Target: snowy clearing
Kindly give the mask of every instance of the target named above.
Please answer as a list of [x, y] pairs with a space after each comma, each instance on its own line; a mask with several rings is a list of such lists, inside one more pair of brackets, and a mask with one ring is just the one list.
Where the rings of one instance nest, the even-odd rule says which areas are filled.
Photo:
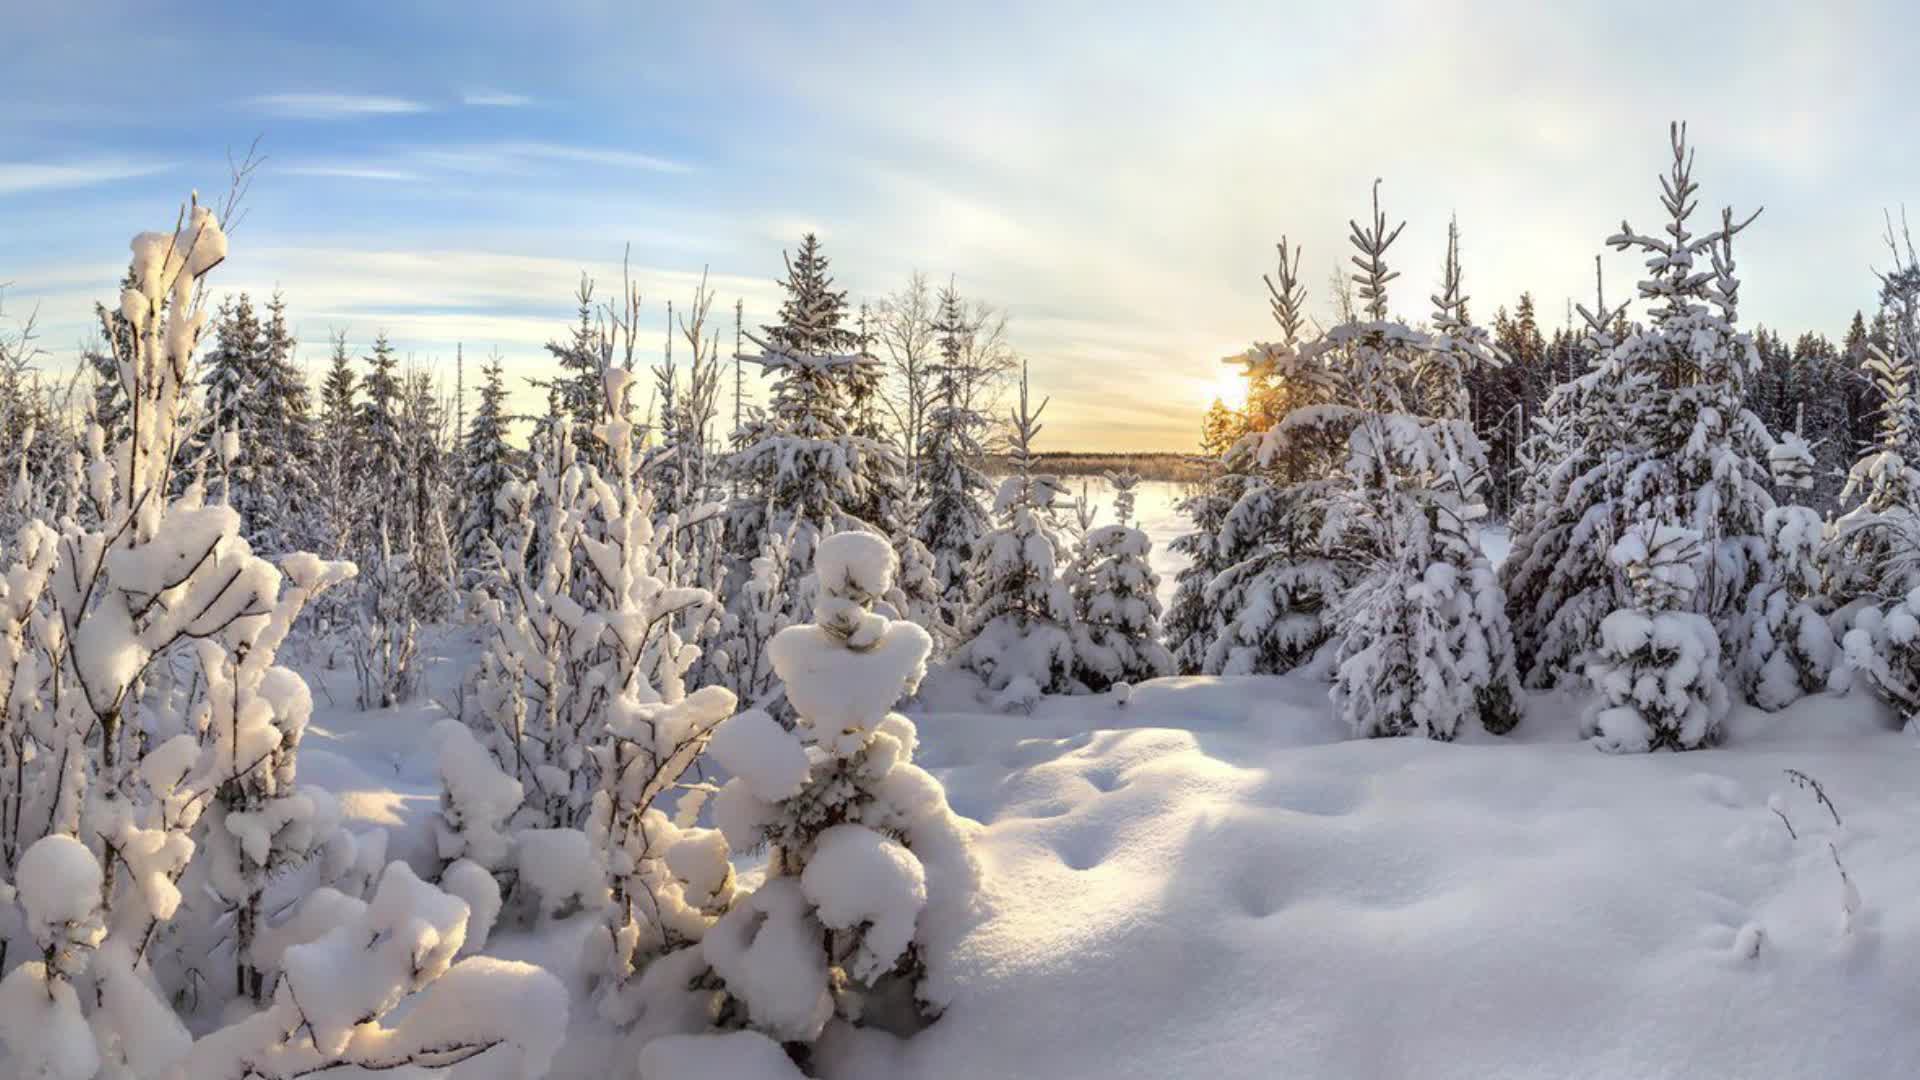
[[[1912, 792], [1913, 743], [1871, 699], [1817, 696], [1777, 715], [1736, 708], [1726, 749], [1683, 755], [1607, 756], [1578, 738], [1576, 700], [1538, 694], [1514, 738], [1350, 740], [1332, 717], [1324, 680], [1309, 676], [1162, 679], [1136, 687], [1125, 707], [1105, 697], [1045, 698], [1030, 717], [981, 710], [970, 678], [937, 672], [909, 712], [921, 729], [919, 761], [943, 781], [955, 810], [981, 823], [974, 845], [984, 869], [983, 913], [954, 956], [958, 995], [941, 1021], [905, 1044], [873, 1031], [826, 1046], [822, 1074], [842, 1080], [903, 1078], [1273, 1076], [1901, 1077], [1920, 1067], [1919, 993], [1903, 960], [1920, 948], [1919, 802]], [[359, 822], [397, 826], [396, 853], [432, 866], [425, 827], [438, 792], [431, 756], [419, 747], [440, 710], [430, 704], [365, 713], [323, 704], [302, 748]], [[498, 936], [489, 953], [548, 965], [580, 993], [574, 955], [586, 921]], [[560, 1080], [601, 1078], [622, 1040], [579, 1006], [552, 1075]], [[431, 639], [429, 671], [452, 673], [472, 632], [452, 630]], [[1843, 815], [1843, 827], [1783, 773], [1791, 767], [1819, 779]], [[1848, 931], [1832, 842], [1862, 898]], [[1793, 840], [1769, 803], [1778, 803], [1800, 836]]]

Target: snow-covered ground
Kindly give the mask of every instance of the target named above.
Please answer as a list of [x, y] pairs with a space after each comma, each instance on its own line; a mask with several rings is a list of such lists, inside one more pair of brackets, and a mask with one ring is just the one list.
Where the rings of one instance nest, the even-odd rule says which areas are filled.
[[[905, 1045], [876, 1033], [821, 1048], [822, 1071], [839, 1078], [1390, 1077], [1910, 1077], [1920, 1072], [1920, 988], [1910, 960], [1920, 952], [1920, 800], [1913, 781], [1920, 752], [1869, 699], [1821, 696], [1778, 715], [1736, 709], [1726, 748], [1687, 754], [1604, 756], [1578, 740], [1578, 701], [1543, 695], [1513, 738], [1345, 740], [1314, 677], [1162, 680], [1138, 687], [1124, 707], [1107, 697], [1045, 699], [1031, 716], [986, 713], [967, 678], [937, 671], [910, 710], [922, 729], [920, 760], [946, 783], [955, 809], [977, 821], [986, 892], [978, 922], [959, 947], [960, 995], [940, 1022]], [[425, 861], [424, 823], [438, 793], [425, 736], [473, 646], [468, 631], [430, 635], [427, 697], [409, 708], [362, 714], [351, 708], [348, 671], [309, 671], [331, 686], [302, 750], [303, 776], [336, 789], [352, 816], [395, 828], [394, 851]], [[583, 929], [576, 923], [499, 936], [489, 952], [552, 966], [578, 993], [584, 986], [571, 967]], [[555, 1077], [605, 1078], [625, 1051], [579, 1004]], [[1785, 775], [1798, 768], [1823, 783], [1845, 825]], [[1852, 913], [1835, 857], [1858, 893]], [[490, 1076], [481, 1058], [454, 1075]]]

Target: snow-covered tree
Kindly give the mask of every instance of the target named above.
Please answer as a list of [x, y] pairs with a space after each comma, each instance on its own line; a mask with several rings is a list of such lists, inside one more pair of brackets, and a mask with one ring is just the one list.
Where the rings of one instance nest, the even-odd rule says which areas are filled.
[[1627, 305], [1607, 306], [1596, 256], [1596, 307], [1576, 306], [1585, 326], [1580, 351], [1595, 358], [1595, 367], [1552, 390], [1523, 452], [1531, 466], [1511, 523], [1513, 545], [1500, 571], [1521, 671], [1528, 684], [1542, 689], [1581, 672], [1586, 655], [1598, 644], [1598, 624], [1616, 605], [1616, 571], [1606, 554], [1631, 523], [1625, 489], [1637, 451], [1636, 425], [1649, 395], [1644, 376], [1608, 362], [1619, 339], [1613, 332]]
[[1342, 637], [1332, 694], [1336, 710], [1361, 736], [1417, 734], [1451, 740], [1466, 718], [1477, 718], [1488, 731], [1506, 732], [1518, 721], [1519, 696], [1504, 619], [1504, 599], [1477, 544], [1474, 521], [1485, 512], [1479, 496], [1486, 474], [1484, 452], [1464, 413], [1463, 371], [1501, 361], [1483, 336], [1464, 322], [1456, 237], [1452, 232], [1433, 333], [1418, 331], [1388, 317], [1386, 252], [1399, 233], [1379, 211], [1376, 184], [1373, 214], [1368, 225], [1352, 224], [1358, 290], [1367, 317], [1332, 329], [1320, 343], [1327, 369], [1339, 385], [1334, 404], [1310, 412], [1314, 424], [1346, 426], [1348, 453], [1322, 528], [1361, 569], [1337, 608]]
[[986, 505], [993, 488], [980, 467], [989, 419], [973, 407], [967, 394], [969, 354], [965, 344], [971, 329], [957, 291], [950, 282], [939, 294], [938, 315], [929, 330], [938, 337], [938, 359], [927, 364], [932, 390], [925, 408], [923, 437], [918, 444], [918, 479], [925, 499], [913, 534], [933, 556], [933, 581], [939, 592], [939, 620], [953, 627], [966, 626], [972, 591], [970, 575], [979, 544], [992, 525]]
[[1030, 694], [1067, 692], [1072, 686], [1073, 644], [1069, 629], [1073, 607], [1060, 576], [1069, 549], [1056, 516], [1058, 502], [1067, 490], [1055, 475], [1034, 472], [1034, 443], [1044, 427], [1039, 421], [1047, 402], [1031, 405], [1026, 373], [1023, 368], [1018, 404], [1010, 413], [1013, 473], [1002, 481], [993, 510], [1001, 524], [981, 540], [974, 560], [975, 598], [965, 642], [954, 654], [954, 664], [981, 676], [994, 691]]
[[798, 714], [797, 728], [788, 732], [762, 712], [746, 711], [725, 722], [715, 734], [711, 752], [732, 777], [713, 800], [716, 819], [735, 851], [768, 850], [768, 879], [707, 931], [702, 948], [705, 959], [749, 1026], [787, 1044], [811, 1044], [834, 1021], [914, 1026], [937, 1017], [954, 992], [946, 958], [979, 879], [965, 827], [949, 808], [940, 783], [911, 761], [918, 737], [910, 720], [889, 710], [922, 679], [932, 642], [924, 629], [877, 613], [874, 602], [891, 589], [894, 554], [883, 537], [854, 532], [827, 537], [818, 548], [816, 571], [820, 589], [814, 624], [789, 627], [773, 642], [774, 661]]
[[1106, 478], [1115, 491], [1115, 524], [1093, 528], [1084, 535], [1066, 580], [1073, 609], [1071, 631], [1074, 647], [1074, 679], [1090, 692], [1103, 692], [1118, 683], [1131, 683], [1173, 674], [1173, 659], [1160, 640], [1160, 604], [1157, 597], [1159, 578], [1150, 565], [1151, 540], [1132, 523], [1138, 473], [1110, 473]]
[[515, 451], [509, 440], [509, 422], [503, 372], [500, 360], [496, 355], [484, 369], [478, 405], [465, 432], [462, 453], [464, 476], [462, 487], [467, 509], [458, 540], [459, 564], [469, 585], [496, 572], [499, 558], [499, 543], [507, 525], [498, 500], [502, 491], [516, 477]]
[[1266, 278], [1280, 340], [1256, 344], [1228, 362], [1241, 364], [1248, 382], [1249, 424], [1260, 425], [1225, 452], [1214, 487], [1188, 503], [1196, 530], [1178, 543], [1196, 559], [1176, 598], [1175, 622], [1183, 648], [1200, 654], [1202, 670], [1217, 674], [1284, 674], [1309, 660], [1334, 634], [1330, 616], [1352, 572], [1323, 536], [1326, 511], [1342, 481], [1337, 470], [1345, 449], [1349, 417], [1321, 409], [1336, 389], [1318, 347], [1301, 341], [1305, 292], [1298, 280], [1300, 251], [1281, 239], [1277, 275]]
[[1758, 360], [1752, 337], [1735, 329], [1739, 284], [1732, 252], [1733, 240], [1754, 218], [1736, 221], [1728, 209], [1712, 232], [1695, 235], [1690, 224], [1698, 190], [1682, 125], [1671, 127], [1672, 162], [1660, 196], [1669, 220], [1657, 237], [1639, 233], [1626, 224], [1606, 242], [1617, 250], [1643, 252], [1651, 275], [1637, 286], [1653, 320], [1612, 341], [1602, 364], [1576, 391], [1573, 451], [1553, 468], [1564, 503], [1530, 509], [1506, 569], [1520, 654], [1535, 685], [1551, 685], [1596, 646], [1597, 616], [1623, 602], [1617, 583], [1603, 590], [1594, 556], [1638, 523], [1655, 522], [1693, 530], [1702, 540], [1705, 560], [1692, 602], [1722, 634], [1722, 654], [1739, 655], [1742, 608], [1754, 587], [1770, 582], [1764, 516], [1776, 504], [1767, 487], [1774, 437], [1746, 406], [1746, 382]]
[[[1763, 709], [1780, 709], [1805, 695], [1825, 690], [1842, 655], [1830, 622], [1831, 604], [1824, 595], [1820, 556], [1825, 540], [1821, 516], [1805, 506], [1784, 506], [1769, 511], [1766, 518], [1769, 540], [1768, 560], [1775, 578], [1754, 588], [1747, 601], [1743, 678], [1747, 699]], [[1806, 444], [1791, 440], [1804, 453]]]
[[337, 557], [353, 550], [358, 539], [357, 522], [359, 472], [356, 466], [359, 443], [357, 385], [350, 353], [344, 335], [335, 334], [328, 368], [321, 385], [317, 439], [319, 468], [316, 479], [320, 489], [320, 503], [327, 552]]
[[1881, 274], [1882, 312], [1891, 331], [1887, 345], [1864, 341], [1861, 368], [1879, 399], [1875, 438], [1851, 469], [1840, 498], [1853, 506], [1834, 523], [1834, 535], [1825, 557], [1830, 574], [1829, 591], [1841, 603], [1897, 601], [1920, 584], [1920, 387], [1916, 368], [1920, 363], [1920, 261], [1914, 258], [1910, 244], [1903, 254], [1889, 226], [1887, 241], [1899, 261], [1895, 269]]
[[371, 551], [383, 531], [390, 541], [397, 539], [404, 544], [411, 523], [404, 511], [412, 504], [405, 498], [406, 450], [402, 429], [402, 411], [407, 397], [398, 357], [383, 332], [374, 339], [371, 355], [364, 358], [370, 368], [359, 382], [363, 395], [356, 408], [355, 439], [358, 455], [353, 464], [360, 525], [354, 551]]
[[1634, 526], [1612, 548], [1608, 556], [1626, 577], [1633, 604], [1610, 613], [1600, 624], [1600, 645], [1588, 663], [1586, 677], [1601, 696], [1584, 725], [1598, 747], [1615, 753], [1697, 749], [1718, 742], [1730, 699], [1721, 675], [1720, 635], [1708, 618], [1692, 609], [1705, 553], [1697, 532], [1650, 522]]
[[[172, 1080], [301, 1076], [354, 1063], [382, 1069], [458, 1061], [509, 1040], [500, 1027], [508, 998], [549, 1024], [564, 1021], [564, 994], [553, 980], [528, 969], [471, 969], [416, 1006], [396, 1029], [377, 1022], [407, 995], [445, 972], [467, 914], [457, 900], [383, 892], [370, 905], [328, 888], [299, 899], [271, 936], [264, 931], [263, 888], [320, 849], [341, 850], [331, 799], [296, 780], [297, 749], [313, 704], [303, 681], [275, 658], [302, 607], [318, 592], [353, 574], [353, 566], [293, 553], [274, 566], [251, 551], [234, 507], [208, 499], [201, 481], [181, 479], [193, 408], [187, 380], [206, 315], [197, 302], [202, 276], [226, 256], [226, 239], [213, 212], [195, 203], [172, 233], [141, 233], [107, 346], [129, 407], [117, 437], [95, 424], [89, 435], [84, 514], [67, 515], [60, 531], [30, 521], [13, 552], [0, 614], [0, 746], [9, 761], [0, 782], [0, 877], [13, 880], [0, 899], [0, 934], [33, 956], [0, 979], [0, 1033], [10, 1068], [25, 1076], [77, 1080], [102, 1076]], [[156, 958], [200, 941], [224, 940], [244, 992], [259, 1000], [273, 975], [272, 1001], [250, 1017], [195, 1039], [168, 1002], [186, 983], [164, 981]], [[543, 1035], [520, 1039], [529, 1069], [542, 1070], [553, 1043]], [[372, 926], [339, 918], [351, 906], [380, 913]], [[228, 437], [214, 449], [230, 461], [238, 449]], [[191, 962], [203, 973], [209, 950], [198, 948]]]

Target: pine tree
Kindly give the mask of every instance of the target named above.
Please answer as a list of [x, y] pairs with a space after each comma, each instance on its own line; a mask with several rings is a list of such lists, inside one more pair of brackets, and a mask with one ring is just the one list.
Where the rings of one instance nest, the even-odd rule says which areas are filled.
[[1177, 591], [1172, 622], [1182, 652], [1201, 656], [1201, 670], [1215, 674], [1277, 674], [1292, 670], [1309, 660], [1332, 635], [1331, 610], [1349, 581], [1348, 572], [1323, 539], [1324, 513], [1339, 482], [1338, 469], [1351, 418], [1319, 408], [1332, 402], [1334, 387], [1315, 346], [1303, 341], [1305, 291], [1297, 276], [1301, 252], [1281, 239], [1277, 275], [1266, 279], [1280, 340], [1256, 344], [1239, 357], [1249, 383], [1251, 433], [1237, 441], [1222, 458], [1216, 489], [1188, 503], [1196, 529], [1175, 543], [1194, 557]]
[[1739, 285], [1732, 252], [1733, 240], [1759, 213], [1736, 223], [1730, 209], [1722, 211], [1720, 228], [1697, 238], [1688, 227], [1697, 191], [1683, 125], [1675, 124], [1670, 132], [1674, 159], [1661, 198], [1670, 220], [1657, 237], [1636, 233], [1626, 224], [1607, 242], [1617, 250], [1645, 252], [1656, 275], [1639, 283], [1640, 296], [1653, 304], [1650, 326], [1617, 345], [1610, 363], [1640, 377], [1648, 388], [1657, 391], [1635, 431], [1644, 433], [1629, 492], [1629, 520], [1672, 524], [1699, 532], [1704, 548], [1703, 580], [1694, 601], [1722, 635], [1722, 654], [1738, 649], [1739, 610], [1753, 587], [1767, 580], [1765, 514], [1776, 505], [1767, 485], [1774, 438], [1763, 422], [1745, 407], [1747, 382], [1759, 359], [1751, 336], [1735, 330]]
[[1739, 284], [1732, 253], [1733, 238], [1755, 218], [1735, 222], [1731, 210], [1723, 210], [1719, 229], [1696, 236], [1689, 225], [1697, 190], [1682, 125], [1671, 127], [1672, 164], [1662, 183], [1662, 203], [1670, 219], [1658, 237], [1636, 233], [1627, 223], [1607, 243], [1616, 249], [1644, 251], [1654, 275], [1638, 284], [1640, 296], [1652, 303], [1651, 324], [1617, 338], [1605, 315], [1587, 314], [1596, 336], [1605, 324], [1608, 350], [1600, 369], [1575, 387], [1573, 451], [1552, 467], [1560, 502], [1549, 491], [1531, 509], [1503, 572], [1512, 603], [1517, 645], [1533, 685], [1552, 685], [1598, 643], [1594, 636], [1602, 614], [1622, 606], [1611, 568], [1599, 565], [1594, 552], [1611, 547], [1630, 525], [1647, 522], [1692, 530], [1700, 537], [1705, 562], [1690, 601], [1722, 634], [1721, 654], [1739, 661], [1742, 608], [1754, 587], [1770, 581], [1764, 518], [1775, 502], [1766, 485], [1775, 441], [1763, 422], [1745, 407], [1747, 382], [1759, 359], [1752, 337], [1735, 329]]
[[1134, 490], [1140, 479], [1136, 472], [1108, 473], [1107, 480], [1115, 491], [1115, 524], [1092, 528], [1084, 536], [1066, 581], [1073, 609], [1074, 680], [1088, 691], [1096, 692], [1173, 673], [1173, 658], [1160, 640], [1161, 606], [1156, 595], [1160, 578], [1150, 567], [1151, 540], [1133, 524]]
[[1586, 677], [1601, 695], [1583, 726], [1597, 747], [1612, 752], [1692, 749], [1717, 743], [1730, 700], [1721, 676], [1720, 634], [1708, 618], [1695, 612], [1694, 592], [1700, 585], [1698, 569], [1706, 556], [1698, 533], [1648, 520], [1634, 526], [1612, 547], [1609, 557], [1628, 579], [1632, 606], [1612, 612], [1601, 622], [1599, 647], [1587, 664]]
[[792, 1044], [812, 1043], [830, 1022], [883, 1023], [910, 1031], [932, 1022], [948, 1003], [948, 958], [938, 929], [971, 905], [980, 875], [960, 819], [951, 811], [939, 782], [911, 761], [919, 739], [911, 721], [891, 709], [922, 680], [932, 643], [922, 628], [884, 616], [875, 601], [893, 589], [893, 554], [883, 537], [845, 532], [821, 541], [815, 573], [821, 585], [813, 623], [788, 627], [772, 642], [773, 660], [797, 711], [795, 727], [786, 731], [763, 712], [743, 712], [722, 724], [712, 743], [713, 756], [733, 776], [714, 798], [714, 816], [735, 852], [766, 851], [768, 871], [763, 886], [740, 901], [706, 933], [703, 952], [731, 1001], [725, 1012], [741, 1014], [753, 1027]]
[[1348, 452], [1322, 534], [1342, 537], [1344, 552], [1361, 571], [1337, 609], [1343, 633], [1331, 696], [1336, 710], [1358, 735], [1419, 735], [1449, 741], [1470, 716], [1495, 733], [1509, 730], [1518, 720], [1518, 686], [1508, 649], [1503, 597], [1477, 544], [1473, 522], [1485, 512], [1479, 496], [1486, 477], [1485, 453], [1467, 418], [1466, 372], [1501, 362], [1484, 333], [1465, 319], [1456, 231], [1450, 230], [1442, 293], [1435, 297], [1435, 334], [1423, 333], [1389, 318], [1386, 285], [1395, 277], [1384, 257], [1404, 225], [1390, 229], [1379, 207], [1377, 182], [1370, 224], [1351, 223], [1359, 295], [1366, 305], [1366, 319], [1334, 328], [1323, 341], [1327, 368], [1341, 384], [1333, 412], [1349, 426]]
[[975, 557], [973, 573], [977, 586], [966, 642], [956, 651], [953, 663], [980, 676], [994, 691], [1011, 692], [1015, 700], [1072, 689], [1073, 644], [1067, 628], [1072, 616], [1071, 601], [1058, 575], [1068, 549], [1057, 516], [1057, 502], [1067, 491], [1056, 476], [1034, 472], [1033, 446], [1043, 427], [1039, 420], [1048, 401], [1032, 406], [1023, 365], [1018, 404], [1010, 416], [1013, 474], [1002, 481], [993, 508], [1001, 524], [982, 539]]
[[1512, 547], [1500, 571], [1521, 672], [1529, 686], [1546, 687], [1580, 671], [1584, 656], [1597, 644], [1597, 625], [1616, 606], [1615, 569], [1605, 555], [1630, 524], [1624, 490], [1634, 449], [1636, 411], [1647, 397], [1642, 378], [1604, 363], [1615, 347], [1614, 325], [1626, 305], [1608, 308], [1596, 256], [1596, 307], [1576, 306], [1586, 328], [1579, 344], [1568, 351], [1587, 359], [1593, 366], [1550, 393], [1525, 449], [1529, 478], [1512, 520]]
[[514, 452], [510, 444], [505, 384], [501, 360], [497, 355], [485, 366], [479, 400], [465, 434], [461, 460], [465, 471], [462, 486], [468, 508], [459, 536], [459, 563], [469, 583], [497, 572], [505, 515], [498, 502], [503, 488], [515, 479]]
[[881, 364], [876, 357], [857, 351], [857, 335], [842, 325], [846, 316], [845, 291], [834, 289], [816, 238], [808, 234], [798, 259], [789, 259], [780, 323], [766, 327], [761, 353], [746, 358], [775, 379], [764, 425], [749, 432], [750, 441], [729, 459], [745, 490], [730, 510], [727, 532], [738, 579], [769, 533], [788, 537], [793, 565], [784, 577], [795, 582], [804, 577], [819, 537], [857, 529], [895, 536], [902, 491], [897, 454], [883, 442], [856, 433], [850, 388]]
[[964, 340], [971, 330], [958, 293], [951, 282], [939, 293], [938, 313], [931, 330], [937, 335], [940, 358], [933, 371], [934, 398], [926, 413], [920, 475], [926, 498], [913, 534], [933, 556], [932, 579], [939, 595], [938, 617], [946, 626], [965, 626], [972, 593], [970, 573], [980, 541], [992, 526], [985, 506], [992, 488], [980, 465], [985, 455], [982, 443], [989, 421], [971, 406], [964, 391], [969, 359]]
[[370, 552], [377, 536], [384, 531], [392, 542], [406, 538], [411, 523], [405, 510], [412, 504], [406, 497], [406, 449], [401, 431], [401, 414], [406, 396], [398, 358], [383, 332], [376, 337], [371, 355], [363, 358], [370, 368], [360, 382], [363, 396], [356, 409], [355, 439], [359, 453], [354, 465], [363, 526], [356, 543]]
[[329, 366], [321, 387], [321, 406], [317, 435], [320, 465], [318, 478], [326, 533], [325, 549], [336, 557], [351, 551], [357, 540], [355, 536], [359, 475], [354, 463], [358, 460], [359, 430], [356, 378], [344, 334], [335, 334]]

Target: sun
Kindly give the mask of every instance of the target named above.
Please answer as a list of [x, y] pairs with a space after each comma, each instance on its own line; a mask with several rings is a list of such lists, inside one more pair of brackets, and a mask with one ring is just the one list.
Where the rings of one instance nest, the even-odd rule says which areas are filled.
[[1217, 399], [1231, 409], [1241, 410], [1246, 407], [1248, 386], [1247, 379], [1238, 369], [1223, 365], [1221, 371], [1214, 381], [1209, 399]]

